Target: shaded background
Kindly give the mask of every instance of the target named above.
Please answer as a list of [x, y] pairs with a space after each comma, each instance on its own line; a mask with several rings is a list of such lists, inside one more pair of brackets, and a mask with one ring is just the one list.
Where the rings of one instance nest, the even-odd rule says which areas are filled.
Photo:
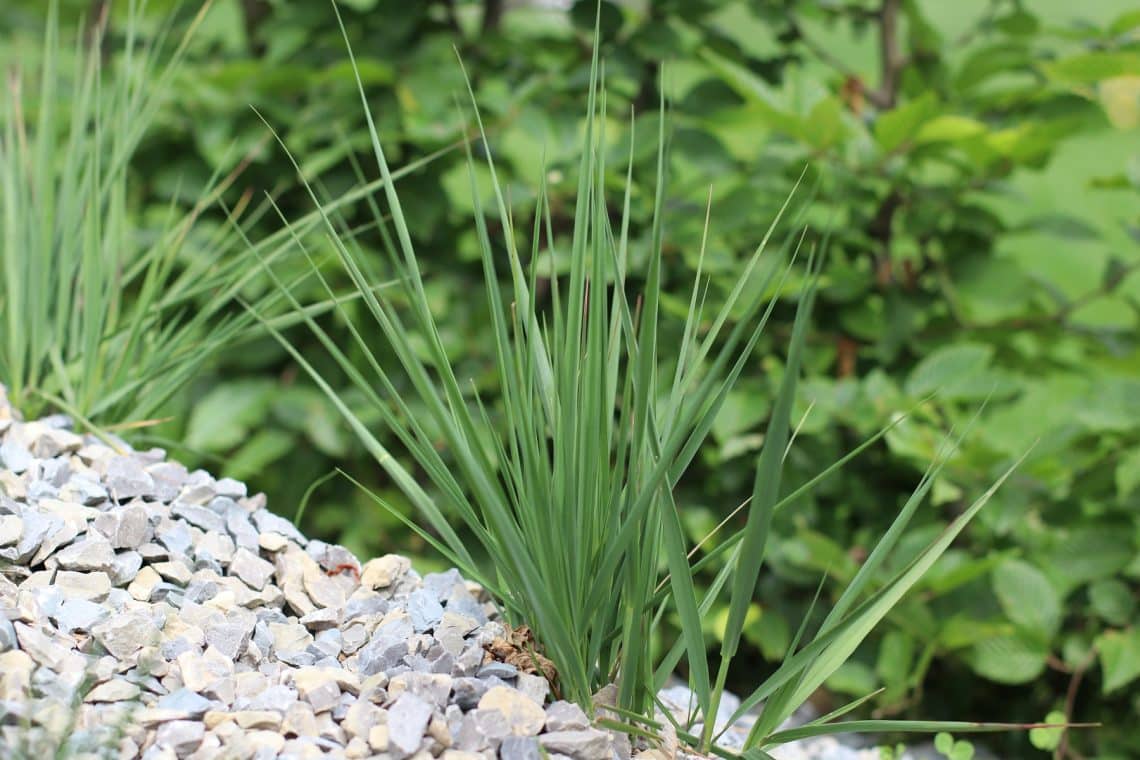
[[[823, 576], [825, 599], [842, 588], [920, 478], [944, 432], [979, 418], [905, 542], [916, 551], [1036, 441], [1032, 456], [930, 575], [816, 697], [820, 708], [884, 687], [872, 707], [878, 716], [1037, 721], [1052, 712], [1106, 727], [1069, 737], [1065, 756], [1134, 757], [1140, 742], [1140, 629], [1137, 625], [1140, 519], [1140, 12], [1130, 0], [669, 0], [601, 4], [615, 196], [624, 176], [631, 126], [634, 134], [633, 251], [647, 253], [659, 101], [668, 99], [671, 155], [666, 231], [667, 309], [683, 318], [711, 191], [710, 300], [725, 292], [804, 169], [817, 194], [798, 222], [832, 237], [796, 419], [807, 415], [788, 460], [789, 488], [800, 484], [907, 409], [915, 413], [864, 456], [779, 517], [769, 564], [745, 632], [750, 655], [734, 676], [741, 688], [779, 663]], [[469, 73], [517, 218], [526, 219], [545, 174], [557, 233], [568, 234], [596, 3], [340, 0], [374, 114], [393, 166], [443, 152], [398, 184], [445, 342], [457, 365], [489, 399], [496, 385], [489, 330], [470, 294], [481, 276], [461, 140], [470, 133], [460, 56]], [[360, 104], [332, 9], [324, 0], [216, 0], [135, 166], [134, 213], [144, 236], [170, 203], [196, 198], [212, 173], [250, 161], [227, 200], [234, 207], [271, 193], [291, 217], [311, 210], [282, 148], [272, 144], [253, 104], [331, 197], [359, 184], [355, 160], [374, 178]], [[208, 370], [147, 436], [189, 463], [242, 479], [269, 494], [271, 507], [292, 518], [309, 486], [338, 466], [403, 504], [324, 399], [272, 339], [243, 345]], [[698, 541], [750, 493], [755, 458], [782, 366], [798, 278], [791, 278], [771, 328], [679, 490], [692, 541]], [[301, 520], [304, 530], [368, 556], [388, 551], [410, 554], [426, 570], [439, 561], [423, 543], [337, 477], [317, 486]], [[34, 61], [46, 11], [41, 0], [6, 0], [0, 9], [0, 65]], [[1008, 757], [1045, 756], [1056, 736], [987, 738], [986, 742]], [[172, 12], [176, 30], [197, 8], [151, 0], [143, 36], [157, 35]], [[63, 0], [64, 23], [77, 31], [105, 3]], [[225, 220], [215, 212], [182, 255], [210, 258], [209, 232]], [[548, 275], [564, 266], [566, 249], [556, 244], [538, 263]], [[253, 235], [276, 228], [269, 215], [248, 221]], [[114, 2], [108, 59], [113, 61], [117, 16], [127, 4]], [[364, 228], [358, 239], [380, 249]]]

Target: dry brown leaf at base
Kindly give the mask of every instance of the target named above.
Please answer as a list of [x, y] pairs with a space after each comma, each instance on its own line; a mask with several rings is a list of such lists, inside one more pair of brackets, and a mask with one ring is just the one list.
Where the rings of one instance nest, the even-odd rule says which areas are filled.
[[521, 672], [543, 676], [550, 684], [557, 694], [557, 671], [552, 661], [540, 653], [538, 645], [529, 627], [525, 626], [512, 629], [508, 626], [506, 637], [497, 637], [489, 644], [485, 645], [484, 662], [500, 661], [514, 666]]

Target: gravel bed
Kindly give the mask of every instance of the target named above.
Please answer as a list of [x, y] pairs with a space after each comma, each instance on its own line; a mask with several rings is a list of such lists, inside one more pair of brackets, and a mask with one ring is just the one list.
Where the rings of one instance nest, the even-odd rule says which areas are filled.
[[[405, 557], [389, 555], [361, 562], [343, 547], [307, 539], [289, 521], [267, 510], [264, 494], [248, 495], [245, 484], [168, 461], [163, 450], [135, 451], [116, 439], [111, 446], [89, 435], [77, 435], [63, 415], [24, 423], [11, 409], [0, 385], [0, 754], [4, 759], [48, 754], [61, 744], [69, 758], [382, 758], [394, 760], [538, 760], [544, 752], [556, 760], [626, 760], [634, 753], [651, 760], [670, 760], [668, 750], [632, 746], [627, 736], [596, 728], [577, 705], [551, 699], [547, 682], [525, 651], [525, 631], [507, 631], [480, 589], [453, 570], [419, 576]], [[869, 760], [879, 755], [826, 737], [777, 749], [777, 759]], [[672, 686], [661, 697], [680, 715], [691, 697], [683, 686]], [[751, 722], [747, 719], [727, 733], [725, 746], [739, 745]]]

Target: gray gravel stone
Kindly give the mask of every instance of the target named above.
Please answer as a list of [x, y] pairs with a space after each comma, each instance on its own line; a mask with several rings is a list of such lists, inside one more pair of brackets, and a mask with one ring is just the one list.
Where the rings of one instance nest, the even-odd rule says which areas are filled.
[[433, 710], [432, 706], [424, 700], [411, 693], [403, 693], [388, 710], [389, 744], [389, 752], [396, 758], [407, 757], [418, 751]]
[[60, 571], [55, 574], [55, 585], [67, 598], [79, 598], [97, 602], [101, 602], [107, 598], [112, 588], [112, 584], [109, 575], [103, 572], [92, 572]]
[[106, 466], [106, 487], [119, 501], [123, 501], [152, 494], [154, 488], [154, 482], [152, 478], [138, 461], [132, 457], [126, 456], [114, 456], [109, 459]]
[[158, 709], [174, 712], [185, 718], [199, 717], [212, 707], [214, 702], [187, 688], [181, 688], [159, 698], [155, 704]]
[[230, 563], [229, 569], [232, 574], [239, 578], [255, 590], [262, 590], [274, 573], [274, 568], [272, 564], [262, 559], [253, 552], [243, 547], [236, 550]]
[[137, 612], [131, 612], [112, 616], [107, 620], [93, 627], [91, 632], [94, 637], [106, 650], [109, 654], [120, 660], [124, 660], [139, 651], [142, 647], [155, 645], [158, 640], [159, 632], [150, 617]]
[[59, 498], [90, 506], [100, 504], [108, 500], [108, 493], [105, 487], [96, 481], [84, 475], [79, 475], [71, 479], [60, 488]]
[[457, 749], [474, 752], [486, 750], [496, 751], [503, 740], [510, 735], [510, 727], [505, 716], [498, 710], [487, 710], [475, 709], [464, 715], [455, 745]]
[[33, 454], [25, 447], [13, 441], [6, 441], [0, 445], [0, 463], [7, 469], [15, 473], [25, 472], [35, 460]]
[[208, 508], [175, 500], [171, 505], [171, 514], [205, 531], [214, 532], [221, 532], [225, 530], [225, 522], [223, 516]]
[[115, 557], [111, 545], [107, 540], [100, 537], [91, 537], [70, 545], [55, 554], [60, 567], [69, 570], [111, 572]]
[[477, 677], [484, 678], [496, 677], [504, 680], [513, 679], [518, 675], [518, 669], [513, 665], [497, 661], [492, 661], [480, 667], [476, 674]]
[[0, 653], [14, 649], [17, 644], [17, 638], [15, 629], [5, 613], [4, 609], [0, 607]]
[[252, 518], [258, 532], [274, 532], [284, 536], [302, 546], [307, 543], [306, 538], [287, 520], [271, 512], [263, 510], [253, 513]]
[[19, 541], [24, 529], [24, 524], [22, 518], [16, 515], [5, 515], [0, 517], [0, 547], [13, 546]]
[[540, 745], [536, 738], [528, 736], [509, 736], [503, 739], [499, 749], [499, 756], [501, 760], [540, 760], [541, 756]]
[[142, 567], [143, 559], [137, 551], [124, 551], [115, 555], [109, 575], [111, 583], [116, 586], [125, 585], [134, 579]]
[[546, 707], [546, 730], [550, 732], [573, 731], [589, 728], [590, 722], [584, 711], [576, 704], [565, 701], [557, 701]]
[[218, 625], [212, 626], [205, 631], [206, 642], [228, 658], [237, 661], [246, 650], [251, 639], [253, 628], [252, 624], [248, 626], [232, 623]]
[[178, 496], [188, 475], [186, 468], [177, 462], [160, 462], [151, 465], [146, 468], [147, 473], [152, 479], [154, 485], [153, 496], [157, 501], [166, 502], [171, 502]]
[[173, 750], [178, 758], [184, 758], [188, 756], [201, 745], [205, 734], [205, 726], [201, 723], [194, 721], [177, 720], [164, 723], [159, 727], [156, 733], [156, 747]]
[[59, 629], [68, 633], [78, 630], [88, 632], [94, 626], [112, 613], [103, 605], [83, 599], [71, 599], [63, 602], [55, 615]]
[[22, 512], [23, 534], [17, 543], [15, 561], [21, 562], [30, 558], [37, 552], [41, 544], [48, 535], [62, 527], [62, 520], [34, 509], [30, 509]]
[[231, 499], [238, 499], [246, 497], [247, 493], [247, 489], [246, 484], [231, 478], [220, 478], [214, 485], [214, 490], [217, 496], [225, 497]]
[[113, 548], [118, 549], [128, 548], [133, 549], [150, 540], [151, 532], [146, 511], [142, 506], [135, 502], [122, 509], [103, 513], [94, 520], [94, 528], [109, 539]]
[[542, 747], [549, 753], [554, 753], [566, 755], [583, 760], [610, 760], [612, 739], [609, 733], [596, 729], [584, 729], [586, 730], [560, 731], [541, 734], [538, 740]]
[[412, 593], [407, 600], [407, 607], [415, 632], [420, 633], [433, 629], [441, 620], [444, 610], [436, 595], [424, 587]]

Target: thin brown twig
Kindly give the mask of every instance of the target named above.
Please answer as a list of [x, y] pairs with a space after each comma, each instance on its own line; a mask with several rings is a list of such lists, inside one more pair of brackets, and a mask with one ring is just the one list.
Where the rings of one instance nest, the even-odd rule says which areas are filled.
[[[1093, 646], [1082, 662], [1072, 670], [1072, 676], [1067, 690], [1064, 710], [1065, 724], [1071, 723], [1077, 693], [1085, 673], [1095, 659], [1097, 651]], [[1061, 738], [1054, 755], [1054, 760], [1062, 760], [1071, 754], [1068, 746], [1070, 733], [1068, 726], [1062, 730]]]

